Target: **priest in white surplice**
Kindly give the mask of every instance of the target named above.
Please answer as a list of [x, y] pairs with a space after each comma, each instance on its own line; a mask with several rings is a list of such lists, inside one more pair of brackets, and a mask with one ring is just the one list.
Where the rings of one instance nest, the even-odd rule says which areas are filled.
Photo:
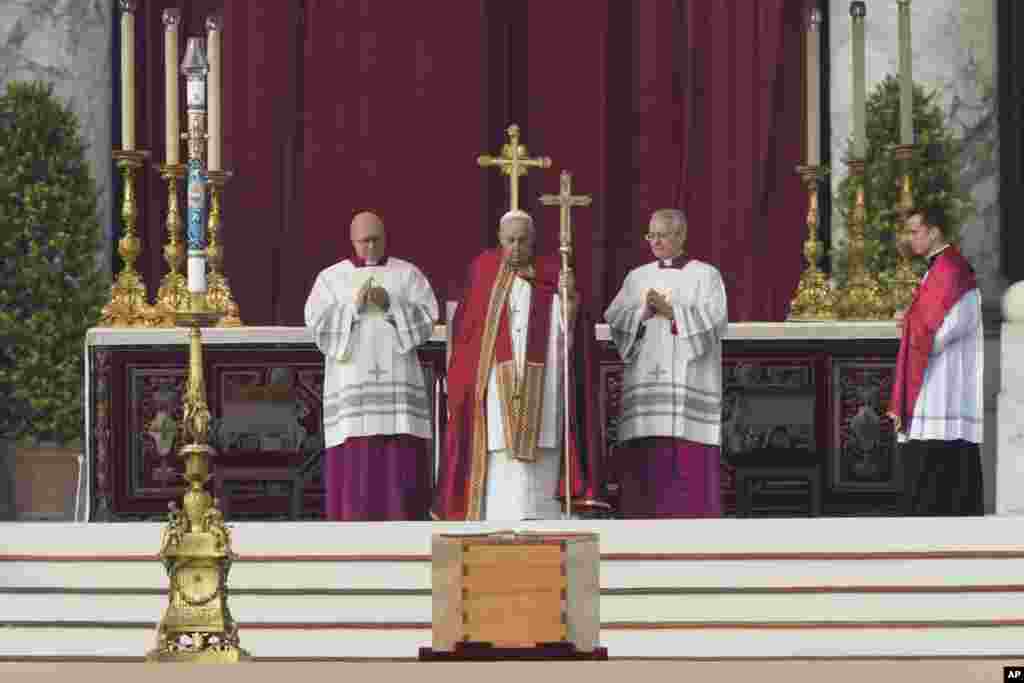
[[980, 455], [983, 431], [983, 333], [980, 295], [974, 270], [955, 246], [950, 245], [945, 231], [946, 221], [942, 209], [928, 208], [912, 212], [907, 219], [912, 253], [929, 258], [929, 268], [903, 317], [903, 330], [889, 412], [900, 442], [908, 481], [907, 502], [912, 515], [983, 515], [983, 488]]
[[626, 518], [712, 517], [721, 515], [720, 471], [721, 375], [721, 341], [727, 329], [727, 297], [722, 279], [715, 266], [683, 256], [687, 227], [683, 211], [664, 208], [653, 213], [646, 236], [656, 260], [629, 272], [623, 285], [605, 313], [616, 348], [624, 362], [622, 412], [618, 428], [619, 446], [615, 449], [611, 468], [617, 473], [620, 486], [619, 512]]
[[305, 319], [326, 359], [323, 400], [325, 445], [324, 478], [327, 519], [336, 521], [421, 520], [428, 519], [432, 462], [428, 448], [432, 432], [430, 401], [416, 349], [430, 338], [439, 310], [434, 292], [422, 272], [410, 262], [386, 255], [386, 235], [380, 218], [365, 211], [354, 217], [350, 229], [355, 255], [320, 272], [305, 306]]
[[[501, 520], [548, 519], [560, 517], [564, 401], [563, 386], [564, 359], [559, 287], [560, 276], [557, 256], [534, 258], [535, 233], [531, 216], [516, 209], [504, 215], [499, 225], [500, 248], [486, 251], [471, 263], [464, 296], [453, 321], [452, 354], [448, 377], [448, 421], [434, 509], [435, 517], [446, 520]], [[589, 500], [595, 497], [594, 469], [579, 446], [579, 415], [574, 398], [570, 403], [572, 478], [572, 496]], [[570, 299], [569, 329], [574, 331], [572, 347], [581, 347], [575, 295]]]

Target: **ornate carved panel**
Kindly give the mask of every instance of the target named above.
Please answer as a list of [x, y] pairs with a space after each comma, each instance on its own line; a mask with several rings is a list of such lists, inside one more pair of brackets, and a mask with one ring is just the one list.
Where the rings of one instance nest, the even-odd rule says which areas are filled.
[[903, 471], [891, 422], [883, 416], [889, 401], [896, 364], [892, 361], [844, 360], [832, 362], [831, 430], [833, 441], [830, 451], [830, 463], [832, 486], [837, 490], [867, 490], [900, 492], [903, 486]]

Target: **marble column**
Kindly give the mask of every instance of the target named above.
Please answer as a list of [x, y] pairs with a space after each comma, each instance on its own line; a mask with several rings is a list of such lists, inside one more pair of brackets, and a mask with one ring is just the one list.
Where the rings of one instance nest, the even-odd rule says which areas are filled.
[[996, 491], [995, 512], [1000, 515], [1024, 515], [1024, 281], [1016, 283], [1008, 289], [1003, 299], [1003, 309], [1001, 373], [1001, 390], [998, 395], [998, 446], [996, 468]]
[[8, 81], [43, 80], [54, 84], [54, 94], [63, 100], [78, 117], [81, 136], [86, 147], [86, 156], [99, 192], [98, 217], [103, 233], [103, 251], [97, 256], [109, 276], [112, 235], [111, 159], [112, 141], [112, 18], [115, 0], [20, 0], [0, 3], [0, 87], [6, 88]]

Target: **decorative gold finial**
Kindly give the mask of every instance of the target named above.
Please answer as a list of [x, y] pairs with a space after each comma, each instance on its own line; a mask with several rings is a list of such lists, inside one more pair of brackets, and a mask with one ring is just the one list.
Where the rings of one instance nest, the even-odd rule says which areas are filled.
[[857, 183], [854, 205], [849, 225], [848, 254], [848, 284], [838, 292], [835, 303], [835, 311], [841, 319], [868, 320], [880, 320], [890, 316], [891, 312], [881, 299], [881, 292], [875, 275], [866, 269], [864, 261], [865, 255], [865, 224], [866, 218], [864, 184], [865, 161], [861, 160], [849, 160], [848, 164], [851, 176]]
[[508, 143], [502, 146], [501, 154], [497, 157], [482, 155], [477, 158], [478, 165], [485, 168], [493, 166], [499, 168], [502, 174], [509, 177], [510, 189], [510, 210], [519, 210], [519, 178], [527, 173], [530, 168], [549, 168], [552, 162], [549, 157], [529, 158], [526, 146], [520, 143], [520, 129], [518, 125], [512, 123], [506, 130], [509, 139]]
[[110, 300], [101, 312], [100, 325], [112, 327], [150, 327], [153, 323], [153, 309], [149, 306], [145, 283], [133, 266], [141, 250], [141, 242], [135, 234], [138, 211], [135, 189], [135, 175], [149, 157], [149, 151], [133, 150], [115, 150], [113, 156], [123, 173], [123, 198], [121, 212], [124, 228], [124, 234], [118, 243], [118, 252], [125, 264], [111, 287]]
[[835, 296], [830, 284], [818, 267], [819, 253], [823, 247], [817, 235], [818, 219], [818, 184], [822, 175], [819, 166], [798, 166], [797, 171], [802, 177], [808, 192], [807, 237], [803, 246], [803, 253], [807, 261], [807, 267], [801, 275], [797, 291], [790, 308], [788, 320], [835, 320], [834, 302]]
[[223, 248], [219, 239], [222, 222], [222, 193], [233, 173], [225, 171], [210, 171], [206, 172], [210, 188], [211, 204], [207, 225], [208, 244], [206, 250], [209, 267], [208, 282], [208, 302], [211, 307], [222, 314], [219, 325], [223, 327], [236, 327], [242, 325], [238, 306], [234, 300], [226, 275], [222, 272], [223, 262]]
[[911, 303], [918, 280], [911, 264], [911, 255], [909, 242], [910, 236], [906, 224], [914, 205], [913, 193], [909, 165], [915, 149], [915, 145], [896, 145], [894, 152], [895, 159], [903, 164], [904, 170], [898, 207], [898, 225], [893, 226], [893, 232], [898, 254], [898, 262], [892, 277], [892, 285], [889, 292], [889, 304], [895, 316], [900, 316]]

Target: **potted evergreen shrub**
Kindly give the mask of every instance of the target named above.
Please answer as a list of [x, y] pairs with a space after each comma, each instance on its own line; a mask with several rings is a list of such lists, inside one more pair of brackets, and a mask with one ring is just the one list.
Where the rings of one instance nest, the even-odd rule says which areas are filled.
[[[898, 261], [898, 252], [893, 227], [902, 228], [898, 212], [904, 165], [894, 159], [892, 147], [900, 143], [899, 100], [899, 81], [890, 74], [872, 90], [866, 103], [865, 230], [865, 268], [879, 276], [880, 283], [885, 287]], [[915, 83], [913, 90], [913, 118], [917, 149], [909, 165], [913, 195], [916, 206], [943, 207], [950, 222], [949, 229], [954, 243], [973, 210], [972, 198], [961, 189], [958, 180], [958, 159], [960, 144], [945, 125], [945, 116], [938, 102], [939, 91], [928, 92]], [[839, 183], [834, 203], [844, 222], [848, 224], [856, 194], [856, 184], [848, 175]], [[847, 246], [844, 240], [833, 255], [833, 274], [839, 287], [845, 285], [847, 272]], [[919, 276], [923, 274], [925, 262], [914, 262]], [[848, 158], [852, 153], [850, 140], [847, 147]]]
[[76, 475], [83, 437], [83, 372], [85, 332], [96, 323], [108, 289], [98, 259], [101, 243], [95, 182], [87, 164], [76, 115], [53, 95], [53, 86], [40, 82], [10, 82], [0, 99], [0, 398], [0, 437], [15, 442], [16, 479], [20, 489], [28, 485], [23, 478], [32, 474], [37, 486], [57, 460], [40, 455], [62, 453]]

